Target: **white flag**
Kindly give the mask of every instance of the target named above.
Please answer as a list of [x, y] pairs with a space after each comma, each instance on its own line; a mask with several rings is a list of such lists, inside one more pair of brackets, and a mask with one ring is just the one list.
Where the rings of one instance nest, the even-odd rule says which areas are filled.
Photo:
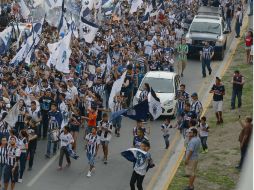
[[143, 1], [141, 0], [133, 0], [132, 3], [130, 10], [130, 12], [128, 13], [132, 14], [138, 10], [139, 7], [140, 9], [143, 3]]
[[0, 54], [4, 54], [7, 50], [8, 46], [8, 43], [11, 37], [12, 33], [12, 27], [10, 26], [6, 28], [1, 32], [0, 33]]
[[50, 10], [51, 9], [53, 9], [57, 7], [61, 7], [63, 3], [63, 0], [48, 0]]
[[20, 6], [20, 12], [22, 16], [24, 19], [28, 19], [28, 17], [30, 13], [30, 11], [23, 0], [20, 0], [19, 4]]
[[97, 25], [89, 21], [88, 21], [83, 17], [81, 17], [80, 28], [80, 36], [81, 40], [83, 38], [88, 43], [92, 43], [96, 35], [99, 28]]
[[63, 19], [61, 24], [62, 24], [61, 28], [60, 29], [59, 34], [64, 33], [65, 35], [68, 31], [68, 28], [66, 20], [64, 16], [61, 18]]
[[19, 111], [19, 103], [16, 103], [11, 109], [8, 113], [9, 114], [5, 117], [4, 121], [8, 123], [11, 127], [14, 127], [18, 119]]
[[114, 103], [113, 101], [115, 96], [116, 96], [116, 94], [120, 93], [121, 89], [125, 79], [127, 71], [125, 71], [120, 78], [116, 80], [113, 84], [109, 99], [109, 107], [111, 110], [112, 111], [113, 111]]
[[57, 58], [55, 64], [55, 66], [56, 70], [57, 70], [64, 73], [68, 73], [70, 72], [69, 67], [69, 59], [71, 54], [70, 43], [71, 37], [71, 33], [69, 33], [61, 40], [61, 44], [58, 46], [56, 54], [57, 54]]
[[160, 100], [156, 95], [153, 89], [151, 87], [151, 89], [148, 95], [149, 111], [151, 115], [152, 115], [154, 120], [156, 120], [162, 113], [162, 109], [161, 105]]

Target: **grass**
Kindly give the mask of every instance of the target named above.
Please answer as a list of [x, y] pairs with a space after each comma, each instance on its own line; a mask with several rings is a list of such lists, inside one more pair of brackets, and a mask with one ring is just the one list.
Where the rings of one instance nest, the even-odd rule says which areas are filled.
[[[234, 167], [237, 163], [239, 159], [239, 145], [237, 141], [240, 129], [238, 122], [239, 114], [243, 120], [245, 116], [253, 116], [253, 88], [252, 84], [253, 78], [252, 66], [246, 64], [244, 44], [243, 38], [241, 40], [234, 56], [233, 61], [229, 68], [222, 79], [225, 86], [226, 92], [224, 99], [223, 114], [224, 122], [223, 126], [217, 126], [213, 110], [210, 106], [207, 112], [208, 122], [211, 128], [208, 140], [209, 152], [210, 153], [200, 156], [197, 178], [195, 184], [195, 189], [202, 190], [202, 189], [211, 190], [233, 190], [237, 183], [239, 178], [239, 172]], [[245, 78], [245, 84], [243, 89], [242, 102], [242, 108], [234, 110], [235, 111], [230, 110], [231, 106], [231, 99], [232, 87], [231, 80], [235, 70], [239, 70]], [[188, 183], [188, 178], [184, 177], [184, 162], [182, 161], [171, 184], [168, 189], [171, 190], [182, 190]]]

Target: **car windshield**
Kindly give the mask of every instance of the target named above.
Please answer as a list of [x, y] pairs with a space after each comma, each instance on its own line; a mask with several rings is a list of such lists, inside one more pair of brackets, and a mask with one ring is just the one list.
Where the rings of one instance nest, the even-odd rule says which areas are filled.
[[139, 86], [141, 87], [145, 86], [142, 84], [147, 83], [153, 88], [153, 90], [157, 93], [174, 93], [174, 91], [173, 80], [171, 79], [159, 78], [155, 78], [145, 77], [141, 85]]
[[217, 34], [220, 35], [221, 33], [221, 27], [219, 23], [215, 23], [199, 22], [193, 22], [191, 26], [190, 32], [207, 33]]

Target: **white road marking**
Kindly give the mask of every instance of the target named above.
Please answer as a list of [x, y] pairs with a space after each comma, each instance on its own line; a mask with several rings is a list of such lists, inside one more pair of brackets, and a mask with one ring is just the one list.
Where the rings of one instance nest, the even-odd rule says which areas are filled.
[[59, 157], [60, 153], [59, 151], [55, 156], [51, 158], [47, 164], [37, 173], [38, 174], [34, 176], [27, 185], [29, 187], [33, 186], [33, 185], [40, 177], [50, 166], [58, 157]]

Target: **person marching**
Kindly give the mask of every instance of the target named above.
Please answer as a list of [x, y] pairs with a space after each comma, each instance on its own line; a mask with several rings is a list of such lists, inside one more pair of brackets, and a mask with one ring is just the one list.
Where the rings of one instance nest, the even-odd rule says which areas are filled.
[[177, 49], [178, 55], [179, 53], [178, 58], [178, 66], [177, 64], [178, 70], [178, 75], [179, 75], [181, 71], [181, 77], [183, 77], [183, 73], [187, 63], [187, 55], [189, 50], [188, 49], [188, 45], [186, 44], [186, 40], [182, 38], [181, 42], [182, 43], [178, 45]]
[[202, 50], [201, 52], [200, 50], [200, 60], [202, 63], [202, 74], [204, 79], [206, 76], [206, 66], [209, 72], [209, 75], [211, 75], [212, 71], [210, 64], [211, 64], [211, 60], [214, 55], [214, 51], [212, 47], [210, 46], [208, 41], [205, 41], [204, 44], [205, 45]]
[[27, 133], [26, 130], [22, 129], [20, 132], [19, 137], [17, 144], [17, 145], [19, 148], [21, 152], [20, 157], [20, 169], [19, 173], [20, 175], [18, 181], [20, 183], [22, 183], [23, 174], [25, 170], [26, 162], [27, 158], [28, 142], [29, 138]]
[[206, 117], [204, 116], [200, 118], [202, 119], [201, 120], [199, 126], [199, 134], [201, 142], [201, 143], [203, 149], [202, 153], [207, 153], [208, 151], [207, 140], [209, 131], [209, 127], [207, 123], [206, 122]]
[[97, 128], [93, 127], [91, 129], [91, 133], [88, 133], [85, 138], [86, 142], [86, 154], [88, 161], [88, 162], [90, 166], [89, 170], [87, 174], [87, 177], [91, 177], [92, 172], [95, 168], [95, 158], [97, 154], [99, 145], [100, 143], [100, 138], [97, 133]]
[[66, 157], [67, 163], [66, 167], [69, 167], [71, 164], [70, 158], [69, 154], [67, 150], [67, 146], [72, 145], [74, 142], [74, 140], [70, 132], [70, 130], [69, 126], [65, 126], [63, 129], [62, 133], [61, 133], [59, 138], [60, 140], [60, 148], [59, 165], [58, 170], [62, 170], [62, 166], [64, 154]]
[[173, 127], [172, 126], [170, 123], [170, 118], [166, 118], [164, 122], [161, 127], [161, 131], [163, 132], [163, 136], [165, 143], [165, 149], [169, 149], [168, 148], [170, 144], [169, 139], [170, 134], [169, 133], [169, 129]]
[[17, 145], [16, 144], [16, 138], [14, 137], [10, 137], [10, 142], [7, 148], [7, 162], [6, 166], [4, 170], [4, 189], [7, 190], [8, 190], [9, 182], [11, 179], [11, 190], [14, 190], [15, 184], [18, 180], [18, 176], [19, 174], [18, 170], [19, 166], [19, 161], [21, 152]]
[[7, 162], [7, 155], [8, 157], [7, 150], [7, 139], [4, 135], [1, 139], [0, 154], [0, 180], [1, 180], [0, 184], [0, 188], [2, 187], [2, 183], [3, 175]]
[[[114, 99], [114, 103], [113, 112], [117, 112], [122, 110], [124, 105], [123, 106], [124, 101], [122, 96], [121, 95], [117, 95]], [[120, 137], [120, 133], [121, 125], [122, 117], [121, 115], [116, 118], [112, 120], [112, 123], [115, 128], [115, 133], [116, 137]]]
[[112, 131], [112, 127], [113, 128], [111, 123], [110, 123], [108, 119], [108, 115], [105, 113], [104, 112], [102, 119], [99, 123], [98, 128], [98, 132], [100, 135], [100, 141], [103, 149], [104, 157], [103, 162], [104, 160], [104, 164], [107, 164], [108, 156], [108, 145], [111, 139], [112, 135], [111, 136]]

